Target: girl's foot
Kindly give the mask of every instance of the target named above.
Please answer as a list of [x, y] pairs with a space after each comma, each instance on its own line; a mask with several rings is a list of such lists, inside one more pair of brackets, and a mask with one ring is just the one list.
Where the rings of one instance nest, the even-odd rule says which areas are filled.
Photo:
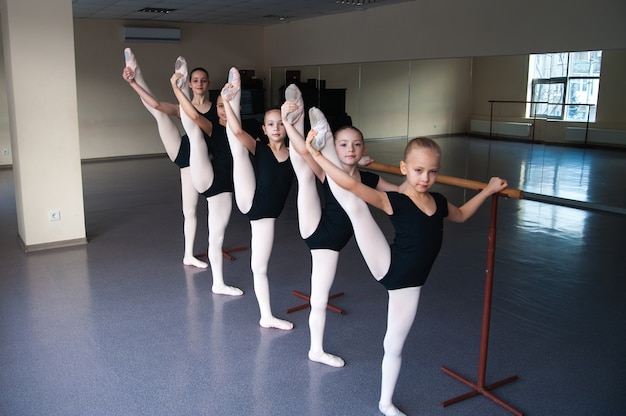
[[309, 110], [309, 114], [311, 129], [315, 130], [317, 133], [311, 144], [314, 149], [320, 152], [324, 147], [326, 143], [326, 137], [329, 132], [331, 135], [328, 123], [322, 111], [315, 107], [313, 107]]
[[228, 83], [223, 87], [221, 94], [224, 99], [228, 101], [232, 100], [240, 90], [241, 86], [241, 81], [239, 71], [235, 67], [231, 67], [229, 71], [228, 79]]
[[135, 76], [135, 74], [137, 69], [137, 65], [135, 57], [130, 48], [125, 48], [124, 50], [125, 66], [131, 69], [133, 74], [129, 74], [128, 79], [128, 80], [132, 80]]
[[293, 323], [288, 321], [279, 319], [272, 316], [271, 318], [267, 319], [261, 319], [259, 323], [261, 327], [266, 328], [274, 328], [284, 330], [293, 330]]
[[218, 294], [230, 296], [239, 296], [243, 295], [243, 291], [240, 289], [235, 287], [224, 285], [213, 285], [212, 290], [213, 294]]
[[175, 73], [180, 74], [180, 78], [176, 82], [179, 89], [184, 90], [188, 87], [188, 73], [187, 64], [185, 58], [180, 56], [176, 59], [175, 66]]
[[392, 404], [390, 404], [384, 405], [379, 403], [379, 408], [380, 412], [386, 416], [407, 416]]
[[295, 84], [290, 84], [285, 91], [285, 100], [293, 102], [298, 105], [298, 109], [288, 114], [287, 117], [288, 121], [292, 124], [298, 121], [303, 112], [303, 101], [302, 97], [301, 92]]
[[322, 363], [332, 367], [343, 367], [345, 364], [344, 360], [339, 357], [333, 355], [325, 352], [319, 354], [315, 354], [310, 351], [309, 350], [308, 357], [311, 361]]
[[183, 257], [183, 264], [186, 265], [195, 267], [203, 269], [208, 268], [208, 264], [198, 259], [193, 256]]

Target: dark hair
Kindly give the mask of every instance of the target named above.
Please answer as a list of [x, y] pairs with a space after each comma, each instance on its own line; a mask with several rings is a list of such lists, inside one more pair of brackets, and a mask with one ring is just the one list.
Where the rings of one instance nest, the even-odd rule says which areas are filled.
[[362, 132], [356, 127], [349, 125], [344, 125], [346, 126], [339, 127], [334, 133], [334, 137], [335, 137], [341, 132], [345, 130], [351, 130], [356, 132], [360, 137], [362, 142], [364, 142], [364, 137]]
[[201, 67], [197, 67], [193, 69], [189, 72], [189, 76], [191, 79], [191, 76], [194, 72], [199, 71], [203, 72], [206, 76], [208, 81], [209, 77], [209, 74], [207, 70], [205, 68]]

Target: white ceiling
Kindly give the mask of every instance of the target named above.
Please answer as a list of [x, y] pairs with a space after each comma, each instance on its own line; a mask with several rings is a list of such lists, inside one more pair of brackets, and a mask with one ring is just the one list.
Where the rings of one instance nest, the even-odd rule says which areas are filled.
[[[378, 7], [415, 0], [275, 0], [73, 0], [73, 17], [78, 18], [128, 20], [144, 20], [154, 22], [175, 22], [246, 25], [263, 26], [279, 24], [293, 20], [304, 19]], [[167, 13], [159, 12], [139, 12], [145, 8], [175, 9]]]

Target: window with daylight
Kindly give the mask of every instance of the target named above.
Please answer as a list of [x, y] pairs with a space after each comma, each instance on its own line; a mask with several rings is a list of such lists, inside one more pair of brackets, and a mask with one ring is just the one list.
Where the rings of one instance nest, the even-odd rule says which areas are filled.
[[595, 122], [596, 108], [599, 88], [602, 51], [587, 51], [585, 52], [567, 52], [530, 55], [529, 63], [528, 90], [528, 97], [527, 116], [532, 117], [536, 116], [556, 120], [590, 122]]

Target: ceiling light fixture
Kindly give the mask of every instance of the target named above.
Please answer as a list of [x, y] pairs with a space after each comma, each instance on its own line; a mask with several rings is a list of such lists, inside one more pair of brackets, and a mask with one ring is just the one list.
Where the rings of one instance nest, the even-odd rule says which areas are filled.
[[353, 6], [362, 6], [368, 4], [376, 3], [377, 0], [336, 0], [337, 5], [338, 4], [343, 4]]
[[138, 12], [151, 13], [158, 13], [167, 14], [173, 11], [176, 11], [177, 9], [160, 8], [152, 7], [147, 7], [142, 9], [138, 10]]

